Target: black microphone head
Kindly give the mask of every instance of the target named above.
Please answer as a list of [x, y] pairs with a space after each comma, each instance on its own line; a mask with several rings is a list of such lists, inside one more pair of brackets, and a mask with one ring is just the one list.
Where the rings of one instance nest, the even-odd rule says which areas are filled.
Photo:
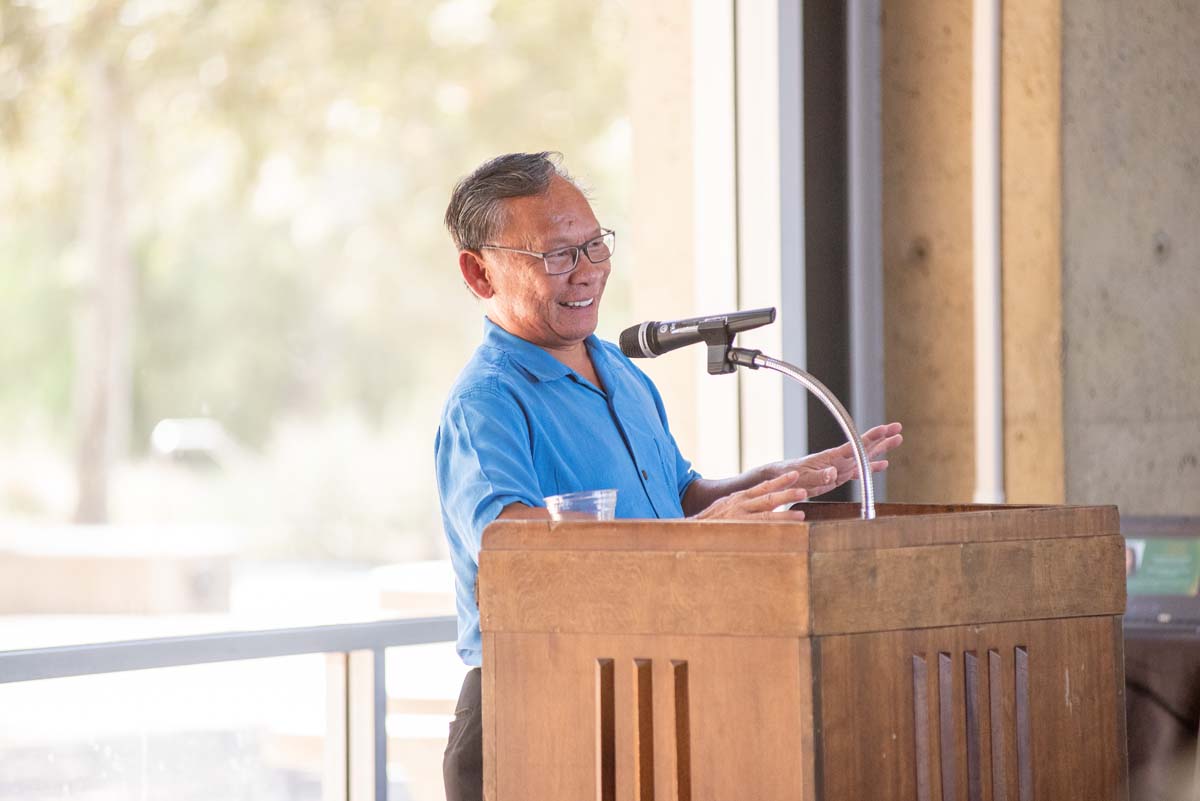
[[622, 353], [629, 358], [648, 358], [654, 355], [645, 351], [642, 346], [641, 339], [641, 330], [650, 323], [642, 323], [630, 327], [621, 332], [619, 339], [619, 346]]

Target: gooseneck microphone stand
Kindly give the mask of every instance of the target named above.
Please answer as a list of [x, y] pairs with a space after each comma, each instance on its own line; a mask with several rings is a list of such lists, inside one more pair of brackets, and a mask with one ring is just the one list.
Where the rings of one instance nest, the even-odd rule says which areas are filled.
[[837, 420], [854, 451], [862, 489], [860, 518], [865, 520], [876, 519], [874, 491], [869, 457], [853, 420], [841, 402], [827, 387], [809, 373], [789, 363], [764, 356], [761, 351], [731, 346], [734, 335], [726, 327], [718, 324], [707, 328], [701, 326], [700, 332], [708, 348], [707, 369], [710, 374], [732, 373], [739, 366], [754, 369], [764, 368], [776, 371], [796, 381], [817, 397]]

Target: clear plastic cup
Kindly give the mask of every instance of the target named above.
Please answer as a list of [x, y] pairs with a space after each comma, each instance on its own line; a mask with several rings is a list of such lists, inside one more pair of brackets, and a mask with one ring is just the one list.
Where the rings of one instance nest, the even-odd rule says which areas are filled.
[[603, 490], [582, 491], [550, 496], [544, 499], [552, 520], [610, 520], [614, 518], [617, 493], [617, 489], [601, 489]]

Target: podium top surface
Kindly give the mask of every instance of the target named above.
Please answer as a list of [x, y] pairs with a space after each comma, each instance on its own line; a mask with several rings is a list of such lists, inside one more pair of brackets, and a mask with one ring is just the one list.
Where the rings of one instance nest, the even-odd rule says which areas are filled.
[[498, 520], [485, 529], [483, 543], [485, 549], [502, 550], [518, 549], [625, 550], [667, 551], [820, 552], [898, 548], [931, 545], [1049, 539], [1080, 536], [1116, 535], [1121, 529], [1116, 506], [943, 505], [886, 503], [877, 505], [877, 519], [859, 520], [859, 504], [846, 502], [811, 502], [803, 504], [807, 520], [800, 522], [753, 521], [641, 520], [590, 521]]

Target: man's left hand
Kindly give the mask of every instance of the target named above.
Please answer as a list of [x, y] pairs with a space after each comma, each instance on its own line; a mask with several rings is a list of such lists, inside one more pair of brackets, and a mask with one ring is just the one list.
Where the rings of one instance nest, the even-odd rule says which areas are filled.
[[[797, 459], [780, 461], [763, 466], [763, 479], [772, 479], [790, 471], [798, 472], [799, 478], [793, 486], [806, 489], [809, 499], [830, 491], [846, 482], [859, 476], [853, 446], [848, 442], [843, 445]], [[887, 469], [888, 461], [882, 457], [902, 443], [902, 426], [898, 421], [873, 427], [861, 436], [870, 462], [871, 472], [881, 472]]]

